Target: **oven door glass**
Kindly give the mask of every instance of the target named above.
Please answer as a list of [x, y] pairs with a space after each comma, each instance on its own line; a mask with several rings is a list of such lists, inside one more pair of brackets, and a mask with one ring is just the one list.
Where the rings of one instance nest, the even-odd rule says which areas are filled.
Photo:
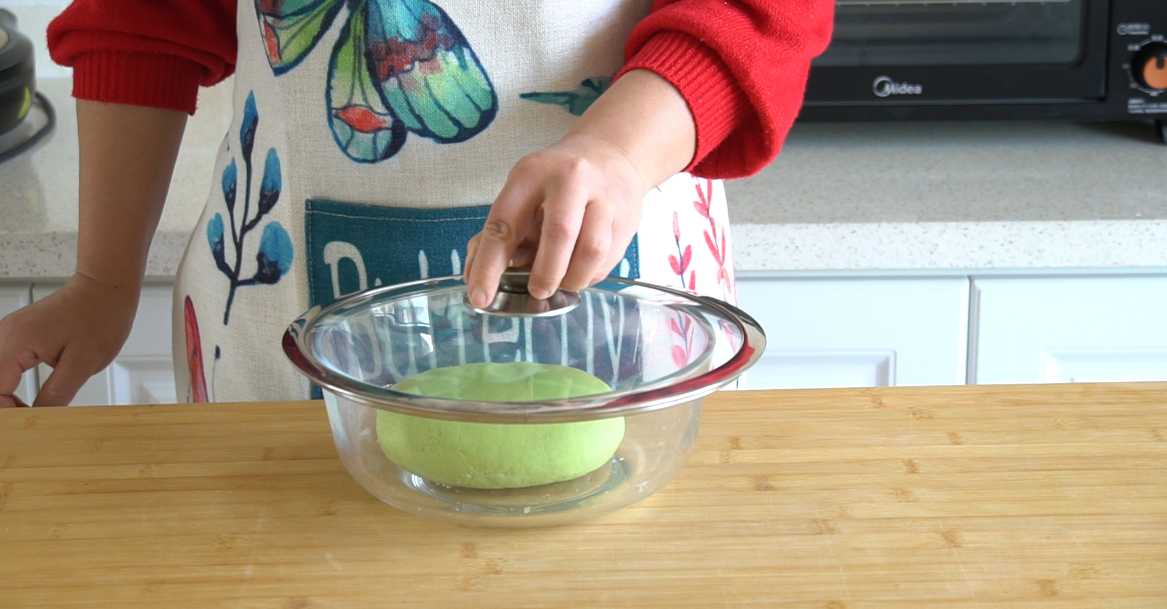
[[[1107, 0], [838, 0], [834, 37], [828, 51], [814, 63], [808, 99], [813, 101], [871, 101], [873, 96], [890, 102], [919, 103], [943, 100], [1003, 100], [1018, 101], [1101, 97], [1104, 92], [1105, 45]], [[882, 97], [872, 83], [881, 75], [893, 83]]]
[[834, 37], [830, 49], [819, 61], [819, 65], [880, 66], [1010, 64], [1043, 63], [1070, 65], [1080, 61], [1084, 47], [1085, 0], [952, 0], [945, 2], [930, 0], [837, 0], [837, 14]]

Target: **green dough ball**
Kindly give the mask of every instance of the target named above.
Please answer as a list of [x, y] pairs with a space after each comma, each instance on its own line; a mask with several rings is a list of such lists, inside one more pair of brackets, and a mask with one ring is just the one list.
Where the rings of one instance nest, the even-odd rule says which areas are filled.
[[[501, 489], [531, 487], [574, 479], [596, 470], [610, 460], [623, 440], [625, 423], [622, 418], [555, 424], [492, 424], [448, 421], [377, 411], [376, 434], [386, 456], [401, 467], [428, 480], [450, 486], [480, 489]], [[563, 366], [515, 362], [511, 363], [481, 363], [430, 370], [401, 381], [394, 388], [404, 392], [439, 398], [490, 401], [535, 401], [568, 398], [607, 392], [611, 389], [604, 382], [583, 371]]]

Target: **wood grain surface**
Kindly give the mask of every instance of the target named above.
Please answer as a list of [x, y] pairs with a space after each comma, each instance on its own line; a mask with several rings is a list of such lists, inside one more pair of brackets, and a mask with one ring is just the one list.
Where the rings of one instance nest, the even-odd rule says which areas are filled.
[[373, 500], [349, 479], [336, 458], [322, 407], [319, 403], [244, 405], [0, 410], [0, 608], [245, 609], [499, 608], [810, 609], [1167, 608], [1167, 386], [1147, 384], [721, 393], [708, 401], [697, 451], [676, 482], [638, 505], [584, 525], [553, 529], [512, 531], [465, 529], [403, 515]]

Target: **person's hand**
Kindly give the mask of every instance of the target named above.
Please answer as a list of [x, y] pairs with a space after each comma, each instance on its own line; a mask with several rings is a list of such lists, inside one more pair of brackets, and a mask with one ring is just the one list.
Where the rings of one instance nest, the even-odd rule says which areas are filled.
[[41, 363], [51, 366], [54, 370], [36, 397], [35, 406], [67, 405], [88, 378], [105, 368], [119, 352], [129, 333], [138, 302], [139, 293], [136, 287], [111, 287], [83, 275], [77, 275], [65, 286], [44, 299], [0, 319], [0, 407], [20, 404], [13, 395], [24, 372]]
[[633, 70], [622, 76], [598, 98], [559, 143], [524, 158], [514, 167], [490, 212], [483, 230], [470, 241], [464, 275], [473, 305], [486, 307], [494, 298], [502, 274], [508, 266], [532, 268], [528, 288], [535, 298], [548, 298], [558, 289], [579, 290], [603, 278], [619, 262], [638, 227], [644, 197], [649, 189], [681, 170], [692, 160], [695, 149], [695, 125], [685, 100], [673, 86], [650, 71]]
[[638, 227], [643, 198], [650, 186], [620, 149], [596, 137], [575, 133], [550, 147], [525, 157], [517, 163], [491, 209], [483, 230], [469, 242], [465, 274], [474, 306], [485, 307], [493, 300], [499, 279], [508, 266], [531, 268], [528, 290], [536, 298], [548, 298], [559, 288], [576, 291], [602, 279], [619, 262]]
[[148, 249], [162, 210], [186, 121], [186, 112], [124, 104], [77, 100], [79, 166], [77, 272], [67, 285], [45, 299], [0, 319], [0, 407], [18, 404], [13, 395], [23, 372], [43, 363], [54, 368], [35, 401], [35, 405], [63, 405], [70, 402], [86, 379], [105, 368], [119, 351], [129, 333], [138, 302]]

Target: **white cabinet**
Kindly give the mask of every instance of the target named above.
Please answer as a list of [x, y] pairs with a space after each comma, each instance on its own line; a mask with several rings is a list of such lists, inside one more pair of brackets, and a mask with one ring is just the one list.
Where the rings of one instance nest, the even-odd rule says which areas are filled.
[[[740, 381], [740, 389], [1008, 383], [1167, 380], [1167, 275], [1046, 276], [942, 277], [871, 276], [865, 277], [745, 274], [738, 279], [740, 306], [758, 319], [768, 333], [768, 347], [760, 362]], [[171, 286], [156, 285], [145, 288], [131, 335], [115, 362], [84, 385], [74, 404], [174, 403], [175, 399], [171, 345]], [[52, 286], [0, 285], [0, 316], [47, 295]], [[51, 371], [44, 366], [27, 374], [18, 396], [31, 401], [38, 381], [43, 384]]]
[[980, 383], [1090, 382], [1167, 380], [1167, 276], [1116, 276], [1096, 277], [1005, 277], [974, 279], [973, 319], [976, 357], [970, 369], [970, 380]]
[[[91, 378], [82, 388], [72, 403], [79, 405], [134, 404], [172, 403], [176, 401], [171, 345], [171, 316], [172, 286], [155, 285], [144, 288], [132, 331], [122, 350], [108, 368]], [[56, 286], [35, 286], [32, 297], [39, 299], [48, 295]], [[42, 365], [39, 376], [42, 385], [52, 371]]]
[[851, 279], [742, 276], [738, 283], [739, 304], [762, 324], [767, 333], [768, 347], [760, 362], [739, 383], [742, 389], [960, 384], [965, 382], [967, 348], [968, 279], [963, 277], [941, 278], [861, 278]]
[[[30, 300], [30, 286], [0, 286], [0, 318], [1, 318], [28, 304]], [[30, 404], [35, 395], [33, 389], [36, 385], [36, 370], [31, 370], [25, 374], [21, 383], [16, 392], [17, 397]]]

